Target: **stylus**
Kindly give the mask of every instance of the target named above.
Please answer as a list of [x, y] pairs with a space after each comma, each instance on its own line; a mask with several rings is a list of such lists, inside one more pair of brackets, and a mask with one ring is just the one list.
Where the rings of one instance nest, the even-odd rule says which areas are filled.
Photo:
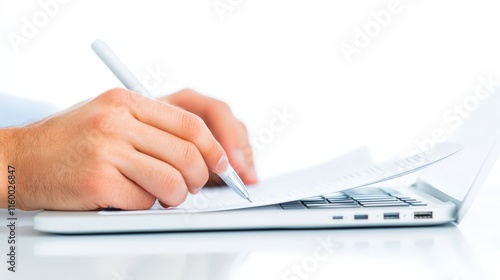
[[[96, 54], [121, 82], [126, 88], [139, 94], [154, 99], [154, 98], [149, 92], [129, 70], [104, 41], [97, 39], [90, 45]], [[231, 165], [229, 165], [228, 169], [224, 172], [217, 175], [234, 191], [243, 198], [251, 202], [249, 194], [245, 186]]]

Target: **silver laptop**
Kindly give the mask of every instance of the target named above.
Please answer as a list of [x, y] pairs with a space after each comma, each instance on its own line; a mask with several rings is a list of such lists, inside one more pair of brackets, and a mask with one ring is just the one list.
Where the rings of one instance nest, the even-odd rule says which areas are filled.
[[385, 183], [275, 205], [244, 209], [214, 212], [150, 214], [146, 213], [127, 215], [102, 215], [96, 211], [76, 212], [54, 211], [42, 211], [34, 217], [34, 229], [45, 232], [67, 234], [131, 232], [161, 232], [184, 231], [272, 229], [334, 228], [361, 227], [408, 226], [421, 226], [443, 224], [461, 221], [493, 166], [500, 152], [500, 141], [498, 140], [496, 127], [500, 127], [500, 111], [495, 108], [497, 96], [491, 96], [488, 103], [482, 102], [479, 109], [462, 123], [459, 129], [447, 140], [464, 145], [464, 149], [457, 154], [438, 163], [424, 170], [413, 184], [403, 187], [391, 188]]

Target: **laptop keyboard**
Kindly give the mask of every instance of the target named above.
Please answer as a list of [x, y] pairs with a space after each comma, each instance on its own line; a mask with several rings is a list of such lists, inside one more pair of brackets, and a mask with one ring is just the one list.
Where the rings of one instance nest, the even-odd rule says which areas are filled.
[[373, 207], [390, 207], [413, 206], [427, 206], [427, 204], [419, 200], [402, 194], [393, 189], [371, 188], [360, 188], [326, 195], [313, 197], [298, 201], [294, 201], [280, 204], [281, 207], [286, 210], [301, 209], [315, 209], [338, 208], [350, 208]]

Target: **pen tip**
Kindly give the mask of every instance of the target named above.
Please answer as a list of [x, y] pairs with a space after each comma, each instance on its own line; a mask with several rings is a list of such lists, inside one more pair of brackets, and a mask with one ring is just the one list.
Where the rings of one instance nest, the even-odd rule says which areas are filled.
[[251, 199], [249, 198], [251, 197], [247, 197], [247, 200], [251, 203], [253, 203]]

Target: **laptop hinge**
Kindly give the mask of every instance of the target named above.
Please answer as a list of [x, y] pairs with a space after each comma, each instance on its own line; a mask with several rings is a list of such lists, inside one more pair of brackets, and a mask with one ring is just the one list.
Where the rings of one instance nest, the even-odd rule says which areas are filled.
[[457, 205], [458, 207], [461, 203], [462, 202], [454, 198], [434, 187], [429, 184], [423, 180], [417, 179], [417, 181], [411, 186], [418, 190], [431, 195], [444, 202], [448, 202], [449, 201]]

